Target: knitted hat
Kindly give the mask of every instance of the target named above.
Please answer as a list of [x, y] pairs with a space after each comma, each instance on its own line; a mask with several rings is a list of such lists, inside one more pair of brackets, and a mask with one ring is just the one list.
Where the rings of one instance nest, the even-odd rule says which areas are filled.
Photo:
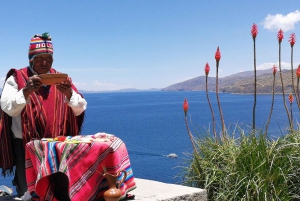
[[48, 54], [53, 55], [53, 48], [51, 36], [46, 32], [41, 35], [37, 34], [32, 37], [30, 41], [29, 49], [29, 53], [28, 58], [29, 56], [29, 62], [31, 68], [33, 65], [33, 60], [36, 55], [44, 54]]

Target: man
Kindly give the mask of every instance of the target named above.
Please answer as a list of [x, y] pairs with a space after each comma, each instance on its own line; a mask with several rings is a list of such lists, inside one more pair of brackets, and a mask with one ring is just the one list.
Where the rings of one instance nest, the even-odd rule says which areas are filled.
[[33, 139], [49, 138], [66, 135], [77, 135], [80, 133], [84, 118], [84, 114], [87, 104], [86, 100], [81, 96], [69, 77], [64, 82], [54, 85], [43, 85], [38, 74], [59, 73], [52, 68], [53, 58], [53, 49], [51, 37], [47, 32], [41, 35], [34, 35], [31, 39], [29, 49], [29, 66], [18, 70], [12, 69], [8, 72], [6, 78], [1, 97], [0, 124], [0, 166], [3, 176], [12, 172], [15, 165], [15, 173], [13, 183], [16, 187], [17, 192], [21, 197], [27, 191], [27, 187], [25, 171], [25, 148], [26, 143]]

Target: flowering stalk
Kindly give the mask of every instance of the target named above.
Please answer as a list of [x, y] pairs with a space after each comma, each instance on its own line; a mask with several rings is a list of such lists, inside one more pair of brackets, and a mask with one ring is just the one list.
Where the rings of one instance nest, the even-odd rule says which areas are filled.
[[286, 103], [285, 96], [284, 87], [282, 75], [281, 66], [281, 44], [282, 40], [284, 37], [283, 31], [280, 29], [278, 32], [277, 36], [279, 45], [279, 69], [281, 81], [282, 88], [283, 100], [284, 106], [286, 110], [289, 121], [290, 127], [292, 127], [292, 124], [290, 116]]
[[256, 87], [257, 83], [256, 68], [256, 37], [258, 33], [258, 29], [256, 24], [253, 23], [251, 31], [252, 39], [253, 37], [254, 51], [254, 97], [253, 112], [253, 116], [252, 129], [255, 130], [255, 118], [256, 102]]
[[290, 109], [291, 119], [291, 123], [292, 127], [291, 125], [291, 130], [292, 132], [294, 128], [293, 123], [293, 117], [292, 108], [292, 104], [294, 100], [294, 99], [292, 94], [289, 95]]
[[208, 63], [206, 63], [204, 71], [205, 71], [206, 77], [206, 94], [207, 98], [210, 108], [212, 116], [213, 124], [213, 132], [216, 143], [217, 141], [216, 130], [214, 114], [211, 103], [209, 98], [208, 91], [208, 76], [210, 69], [210, 67]]
[[297, 86], [296, 95], [298, 98], [299, 101], [299, 85], [300, 71], [300, 66], [299, 64], [296, 72], [297, 78]]
[[272, 114], [274, 103], [274, 99], [275, 83], [275, 77], [277, 70], [277, 68], [274, 64], [272, 69], [273, 71], [273, 81], [272, 96], [272, 102], [269, 116], [268, 120], [266, 124], [266, 128], [264, 136], [266, 137], [268, 129], [268, 128]]
[[217, 47], [217, 50], [215, 54], [216, 66], [216, 93], [218, 104], [220, 115], [221, 120], [222, 124], [222, 132], [223, 138], [225, 141], [225, 125], [222, 111], [219, 99], [218, 90], [218, 73], [219, 63], [221, 56], [221, 54], [219, 50], [219, 47]]
[[198, 154], [198, 152], [195, 145], [193, 137], [189, 129], [187, 119], [187, 113], [188, 109], [189, 105], [188, 107], [188, 102], [186, 98], [184, 100], [183, 107], [185, 118], [186, 127], [188, 132], [188, 134], [190, 138], [192, 144], [195, 152]]
[[289, 43], [290, 41], [291, 51], [291, 71], [292, 79], [293, 93], [295, 94], [297, 103], [299, 110], [300, 111], [299, 99], [297, 93], [296, 95], [296, 91], [294, 81], [294, 77], [293, 62], [293, 47], [296, 41], [296, 37], [295, 33], [292, 33], [290, 36]]

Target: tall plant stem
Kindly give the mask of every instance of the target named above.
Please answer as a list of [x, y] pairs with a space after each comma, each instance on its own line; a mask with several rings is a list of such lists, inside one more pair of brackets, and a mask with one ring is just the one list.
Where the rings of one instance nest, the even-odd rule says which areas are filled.
[[296, 96], [298, 97], [299, 100], [299, 77], [297, 77], [297, 89], [296, 94], [297, 92]]
[[208, 92], [208, 77], [206, 74], [206, 94], [207, 98], [210, 108], [212, 116], [213, 124], [213, 129], [212, 127], [214, 136], [216, 143], [217, 143], [216, 129], [214, 128], [216, 128], [215, 123], [214, 113], [212, 107], [209, 97]]
[[252, 130], [255, 130], [255, 119], [256, 103], [256, 87], [257, 83], [256, 70], [256, 47], [255, 38], [253, 38], [254, 48], [254, 97], [253, 112]]
[[269, 116], [266, 126], [266, 128], [264, 136], [266, 137], [268, 129], [268, 128], [272, 114], [274, 103], [274, 97], [275, 83], [275, 75], [274, 73], [273, 82], [272, 97], [272, 102]]
[[282, 76], [281, 65], [281, 43], [279, 43], [279, 69], [281, 81], [282, 89], [283, 100], [284, 106], [286, 110], [289, 121], [290, 127], [292, 130], [292, 124], [290, 115], [286, 104], [285, 95], [283, 80]]
[[218, 73], [219, 61], [217, 61], [216, 64], [216, 94], [218, 103], [219, 113], [220, 111], [220, 116], [222, 124], [222, 136], [225, 141], [226, 141], [225, 134], [225, 125], [222, 111], [219, 98], [218, 89]]
[[292, 103], [290, 103], [290, 107], [291, 121], [291, 125], [292, 123], [291, 127], [291, 131], [295, 130], [294, 129], [293, 118], [292, 107]]
[[185, 114], [185, 120], [186, 126], [188, 133], [188, 134], [190, 138], [190, 140], [193, 146], [195, 152], [198, 154], [198, 151], [197, 151], [193, 136], [192, 137], [192, 133], [190, 131], [187, 120], [187, 116]]
[[293, 92], [296, 97], [296, 100], [299, 111], [300, 113], [300, 106], [298, 95], [298, 91], [295, 90], [294, 78], [293, 67], [293, 46], [291, 46], [291, 68], [292, 80]]

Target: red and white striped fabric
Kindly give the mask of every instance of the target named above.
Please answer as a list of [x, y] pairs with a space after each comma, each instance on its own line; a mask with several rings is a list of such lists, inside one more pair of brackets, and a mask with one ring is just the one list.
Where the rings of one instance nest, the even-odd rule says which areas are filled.
[[[111, 140], [105, 141], [94, 141], [90, 143], [70, 143], [55, 141], [50, 142], [38, 140], [32, 141], [26, 144], [26, 176], [29, 192], [35, 192], [40, 198], [48, 201], [55, 200], [53, 189], [49, 181], [49, 176], [58, 173], [68, 178], [69, 182], [69, 196], [73, 201], [98, 200], [103, 197], [103, 193], [106, 191], [108, 186], [106, 180], [99, 172], [103, 172], [103, 165], [106, 169], [106, 171], [112, 174], [116, 174], [121, 170], [126, 170], [127, 176], [124, 182], [120, 187], [122, 193], [122, 197], [125, 197], [128, 192], [136, 188], [136, 184], [134, 180], [128, 153], [124, 142], [120, 139], [114, 136]], [[123, 175], [119, 175], [118, 181], [122, 179]]]

